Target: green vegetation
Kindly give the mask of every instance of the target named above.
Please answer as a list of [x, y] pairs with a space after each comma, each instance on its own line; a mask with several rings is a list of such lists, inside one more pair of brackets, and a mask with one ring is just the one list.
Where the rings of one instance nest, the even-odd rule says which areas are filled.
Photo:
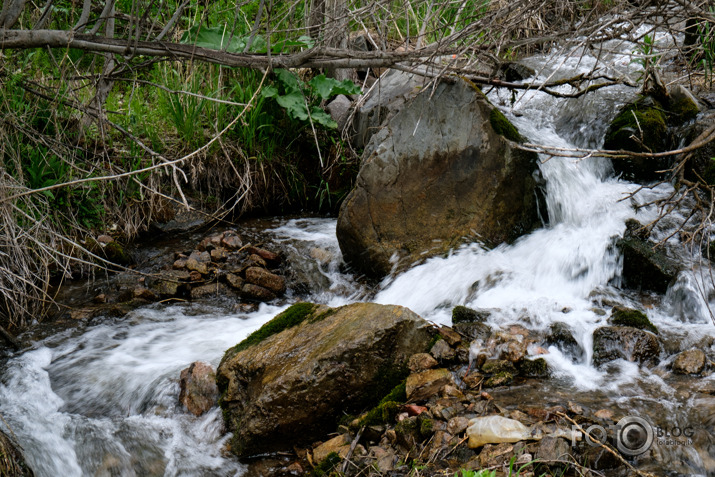
[[296, 326], [300, 324], [312, 315], [318, 305], [304, 302], [300, 302], [291, 306], [255, 331], [237, 345], [227, 350], [222, 362], [227, 357], [233, 355], [263, 341], [269, 337]]
[[612, 313], [610, 321], [613, 325], [620, 326], [626, 326], [640, 329], [650, 331], [658, 335], [658, 330], [650, 321], [645, 314], [637, 310], [618, 307], [615, 307]]
[[341, 462], [342, 459], [340, 457], [336, 452], [332, 452], [327, 455], [327, 457], [315, 467], [311, 473], [311, 476], [316, 477], [320, 477], [333, 475], [334, 471]]
[[524, 139], [513, 124], [505, 117], [503, 113], [496, 108], [493, 108], [490, 113], [490, 123], [495, 132], [514, 142], [523, 142]]
[[517, 363], [517, 367], [520, 375], [526, 377], [536, 377], [540, 378], [547, 377], [549, 374], [548, 364], [544, 358], [531, 359], [524, 359]]
[[359, 422], [359, 426], [382, 424], [394, 421], [400, 405], [404, 403], [407, 399], [405, 389], [406, 385], [405, 380], [392, 389], [385, 397], [383, 397], [377, 405], [369, 411], [366, 414]]
[[638, 152], [662, 152], [665, 147], [665, 141], [667, 129], [665, 110], [661, 104], [654, 100], [641, 98], [634, 103], [627, 106], [620, 111], [609, 127], [604, 140], [604, 148], [615, 150], [626, 150]]

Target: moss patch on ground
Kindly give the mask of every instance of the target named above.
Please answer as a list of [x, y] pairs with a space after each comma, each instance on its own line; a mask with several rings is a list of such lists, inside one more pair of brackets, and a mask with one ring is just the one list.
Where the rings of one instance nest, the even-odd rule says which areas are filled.
[[366, 413], [359, 423], [360, 426], [381, 424], [393, 421], [398, 412], [400, 405], [406, 402], [406, 382], [405, 379], [384, 396], [376, 406]]
[[518, 130], [506, 117], [503, 113], [496, 108], [493, 108], [490, 113], [489, 120], [494, 131], [508, 139], [515, 142], [523, 142], [524, 139], [521, 135]]

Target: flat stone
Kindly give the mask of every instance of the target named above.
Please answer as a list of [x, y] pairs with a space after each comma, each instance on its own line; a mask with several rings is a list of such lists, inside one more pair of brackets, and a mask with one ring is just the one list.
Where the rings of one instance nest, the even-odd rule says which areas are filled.
[[143, 299], [149, 301], [155, 301], [157, 298], [155, 294], [150, 290], [144, 287], [138, 287], [133, 290], [133, 294], [134, 298], [138, 298]]
[[236, 234], [227, 231], [224, 235], [221, 241], [221, 245], [223, 245], [226, 249], [231, 250], [235, 250], [240, 249], [243, 245], [243, 241], [242, 243], [241, 237]]
[[426, 353], [419, 353], [411, 356], [408, 365], [410, 371], [415, 372], [423, 371], [429, 369], [436, 367], [438, 363], [430, 354]]
[[451, 373], [447, 369], [441, 368], [432, 369], [409, 375], [406, 382], [406, 392], [408, 400], [413, 401], [418, 401], [426, 399], [433, 395], [438, 393], [443, 386], [454, 383]]
[[191, 271], [195, 271], [203, 275], [208, 275], [208, 266], [207, 262], [199, 261], [193, 254], [187, 259], [185, 268]]
[[453, 435], [457, 435], [463, 433], [469, 426], [469, 418], [462, 416], [458, 416], [449, 420], [447, 427], [447, 432]]
[[560, 460], [567, 460], [570, 455], [571, 449], [569, 442], [565, 438], [546, 436], [540, 441], [538, 449], [535, 456], [537, 460], [546, 462]]

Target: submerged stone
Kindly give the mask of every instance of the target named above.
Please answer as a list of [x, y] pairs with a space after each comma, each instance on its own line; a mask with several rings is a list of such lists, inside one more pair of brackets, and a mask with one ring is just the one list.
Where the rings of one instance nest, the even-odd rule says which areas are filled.
[[641, 364], [651, 365], [656, 363], [661, 347], [657, 338], [654, 334], [635, 328], [619, 326], [607, 326], [596, 329], [593, 336], [593, 362], [595, 366], [600, 366], [608, 362], [618, 359], [623, 359]]
[[650, 321], [645, 314], [637, 310], [617, 306], [613, 308], [611, 317], [609, 321], [612, 324], [618, 326], [627, 326], [639, 329], [650, 331], [658, 335], [658, 330]]

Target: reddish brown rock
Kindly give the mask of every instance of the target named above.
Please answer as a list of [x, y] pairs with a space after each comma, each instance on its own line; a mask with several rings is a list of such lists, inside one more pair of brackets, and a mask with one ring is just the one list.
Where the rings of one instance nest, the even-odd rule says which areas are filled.
[[226, 249], [231, 250], [235, 250], [240, 249], [243, 245], [240, 235], [239, 237], [235, 232], [231, 231], [226, 231], [221, 241], [221, 245], [223, 245]]
[[215, 262], [225, 261], [228, 257], [228, 254], [225, 248], [221, 247], [218, 247], [211, 250], [210, 253], [211, 260]]
[[259, 267], [249, 267], [246, 271], [246, 281], [255, 285], [257, 285], [267, 289], [276, 294], [281, 294], [285, 292], [286, 287], [284, 278]]
[[437, 393], [444, 386], [448, 384], [453, 384], [452, 374], [447, 369], [439, 368], [411, 374], [407, 379], [406, 384], [406, 394], [409, 401], [417, 401], [425, 399]]
[[265, 260], [274, 264], [280, 264], [281, 260], [280, 256], [276, 253], [260, 248], [251, 246], [246, 248], [246, 251], [250, 254], [255, 254], [259, 256]]
[[706, 362], [706, 355], [702, 350], [696, 349], [691, 349], [681, 352], [675, 359], [672, 366], [673, 372], [680, 374], [700, 374], [704, 369]]
[[183, 405], [194, 415], [199, 416], [203, 414], [216, 404], [218, 396], [218, 390], [216, 384], [215, 371], [209, 364], [201, 362], [194, 362], [187, 368], [181, 371], [180, 380], [180, 388], [179, 401]]
[[150, 290], [144, 287], [138, 287], [133, 290], [133, 294], [134, 298], [138, 298], [150, 301], [155, 301], [157, 298], [155, 294]]
[[263, 258], [256, 254], [253, 254], [249, 255], [248, 260], [249, 264], [253, 265], [257, 265], [261, 267], [268, 267], [267, 263]]
[[195, 287], [191, 289], [190, 295], [192, 299], [196, 299], [214, 296], [220, 296], [228, 294], [228, 288], [222, 283], [213, 283], [211, 284], [203, 285]]

